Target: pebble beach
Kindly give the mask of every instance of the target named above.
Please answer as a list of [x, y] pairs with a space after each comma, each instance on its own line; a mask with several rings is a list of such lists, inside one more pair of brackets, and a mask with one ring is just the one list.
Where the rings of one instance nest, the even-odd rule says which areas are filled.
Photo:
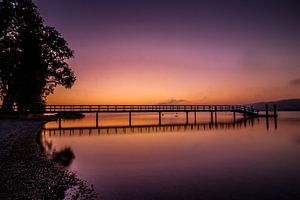
[[99, 199], [99, 195], [97, 195], [92, 186], [89, 185], [84, 181], [78, 178], [74, 173], [69, 171], [65, 168], [47, 158], [40, 143], [40, 133], [45, 122], [41, 121], [33, 120], [5, 119], [0, 119], [0, 199]]

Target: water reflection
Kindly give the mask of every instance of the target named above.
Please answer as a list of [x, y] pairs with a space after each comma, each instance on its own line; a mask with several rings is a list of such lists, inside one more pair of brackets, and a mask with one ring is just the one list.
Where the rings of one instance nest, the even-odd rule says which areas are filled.
[[72, 136], [77, 135], [81, 136], [90, 135], [123, 134], [127, 134], [140, 133], [138, 134], [147, 133], [173, 132], [189, 131], [193, 131], [219, 129], [239, 129], [243, 127], [252, 126], [256, 125], [254, 123], [259, 123], [259, 119], [257, 117], [256, 119], [252, 118], [248, 118], [246, 119], [241, 119], [236, 121], [228, 122], [208, 123], [186, 124], [176, 124], [154, 125], [144, 125], [122, 126], [111, 126], [95, 127], [91, 126], [85, 127], [76, 127], [76, 124], [74, 127], [60, 128], [45, 128], [43, 133], [48, 133], [50, 137], [58, 135], [61, 136]]
[[66, 167], [70, 166], [75, 157], [75, 155], [70, 147], [67, 147], [61, 150], [56, 152], [55, 150], [52, 154], [52, 159], [53, 161], [58, 163], [65, 167]]
[[[75, 123], [72, 127], [67, 127], [63, 128], [59, 126], [60, 127], [54, 127], [44, 128], [44, 133], [48, 133], [50, 137], [53, 135], [65, 136], [80, 135], [92, 135], [98, 134], [96, 135], [107, 134], [116, 134], [139, 133], [149, 133], [158, 132], [193, 131], [217, 129], [238, 129], [243, 127], [252, 126], [259, 123], [259, 118], [242, 118], [238, 120], [218, 122], [216, 119], [213, 123], [211, 122], [202, 123], [186, 124], [187, 123], [181, 124], [175, 124], [153, 125], [142, 125], [120, 126], [116, 125], [108, 126], [97, 127], [93, 126], [78, 126], [77, 127]], [[269, 130], [270, 128], [270, 118], [266, 118], [266, 129]], [[274, 123], [274, 128], [277, 129], [277, 117], [271, 118]]]
[[[128, 126], [126, 116], [119, 116], [118, 120], [105, 120], [105, 116], [101, 116], [101, 127], [95, 128], [95, 118], [91, 117], [75, 121], [63, 121], [61, 130], [54, 122], [46, 125], [43, 136], [44, 146], [51, 152], [63, 150], [69, 146], [76, 157], [71, 163], [69, 169], [78, 173], [80, 177], [95, 185], [95, 189], [106, 199], [128, 199], [132, 200], [147, 199], [255, 199], [259, 198], [264, 199], [284, 198], [286, 194], [291, 195], [296, 194], [300, 185], [300, 162], [298, 158], [300, 153], [299, 142], [299, 115], [291, 119], [279, 118], [279, 129], [275, 129], [277, 123], [270, 117], [268, 123], [265, 118], [256, 119], [237, 116], [234, 120], [232, 115], [219, 116], [212, 124], [209, 117], [198, 116], [196, 123], [186, 124], [184, 117], [169, 117], [164, 116], [164, 125], [158, 126], [154, 118], [143, 115], [144, 119], [135, 116], [132, 126]], [[273, 191], [282, 191], [279, 195]]]
[[75, 158], [75, 155], [71, 147], [65, 147], [61, 149], [58, 150], [54, 147], [53, 142], [52, 140], [45, 138], [47, 137], [42, 137], [43, 148], [48, 158], [61, 165], [65, 167], [69, 167], [72, 163]]

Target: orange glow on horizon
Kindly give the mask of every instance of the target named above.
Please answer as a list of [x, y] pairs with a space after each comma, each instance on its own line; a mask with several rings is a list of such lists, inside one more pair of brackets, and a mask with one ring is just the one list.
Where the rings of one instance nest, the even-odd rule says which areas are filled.
[[217, 4], [210, 2], [192, 1], [188, 3], [184, 1], [121, 1], [117, 3], [113, 1], [98, 1], [82, 6], [82, 1], [57, 1], [34, 1], [40, 14], [44, 20], [45, 25], [53, 27], [65, 38], [75, 57], [67, 61], [77, 77], [75, 84], [70, 90], [59, 86], [55, 89], [54, 94], [47, 96], [47, 104], [158, 104], [162, 103], [193, 104], [242, 104], [283, 99], [300, 98], [300, 68], [299, 11], [293, 3], [284, 1], [271, 4], [259, 1], [249, 4], [241, 2], [221, 2]]

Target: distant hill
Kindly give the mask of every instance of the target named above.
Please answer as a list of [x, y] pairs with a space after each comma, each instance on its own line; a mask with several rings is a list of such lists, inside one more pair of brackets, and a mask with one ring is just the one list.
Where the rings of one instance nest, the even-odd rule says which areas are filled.
[[252, 104], [250, 105], [253, 105], [254, 109], [263, 110], [265, 110], [265, 105], [268, 104], [269, 106], [269, 110], [273, 110], [273, 105], [276, 104], [278, 112], [279, 111], [300, 111], [300, 99], [286, 99], [284, 100], [273, 101], [265, 102], [260, 102]]

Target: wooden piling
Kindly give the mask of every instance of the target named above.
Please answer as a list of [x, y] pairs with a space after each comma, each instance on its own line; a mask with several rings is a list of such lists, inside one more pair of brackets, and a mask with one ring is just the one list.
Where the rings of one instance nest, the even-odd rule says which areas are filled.
[[234, 124], [236, 121], [236, 112], [234, 110], [233, 114]]
[[59, 117], [59, 129], [61, 129], [61, 117]]
[[273, 105], [274, 113], [274, 117], [275, 117], [279, 116], [277, 114], [277, 108], [276, 104]]
[[186, 112], [186, 123], [187, 125], [189, 120], [188, 117], [188, 112]]
[[130, 127], [132, 123], [131, 122], [131, 112], [129, 112], [129, 125]]
[[96, 128], [98, 128], [99, 127], [98, 122], [98, 117], [99, 113], [97, 111], [96, 113]]
[[217, 123], [217, 111], [215, 111], [215, 118], [214, 122]]
[[161, 126], [161, 117], [162, 113], [161, 112], [157, 113], [159, 114], [159, 126]]
[[277, 128], [278, 125], [277, 124], [277, 116], [278, 118], [277, 108], [276, 104], [273, 105], [274, 113], [274, 125], [276, 130]]

